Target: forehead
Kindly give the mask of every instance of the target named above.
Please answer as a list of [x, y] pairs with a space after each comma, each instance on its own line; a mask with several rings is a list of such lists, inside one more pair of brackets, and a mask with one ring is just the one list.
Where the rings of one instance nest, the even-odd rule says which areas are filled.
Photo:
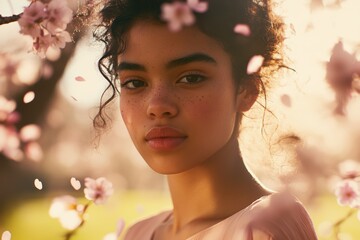
[[126, 38], [126, 49], [119, 57], [120, 62], [123, 61], [149, 61], [149, 57], [152, 61], [161, 60], [172, 59], [198, 52], [204, 53], [209, 55], [216, 59], [229, 61], [229, 56], [218, 42], [203, 33], [196, 26], [186, 27], [177, 32], [171, 32], [165, 24], [149, 20], [138, 20], [129, 31]]

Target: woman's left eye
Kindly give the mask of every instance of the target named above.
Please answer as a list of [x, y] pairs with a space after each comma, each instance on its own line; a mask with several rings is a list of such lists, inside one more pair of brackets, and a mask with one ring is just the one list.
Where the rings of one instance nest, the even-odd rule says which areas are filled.
[[177, 81], [180, 83], [184, 83], [193, 84], [201, 82], [204, 80], [205, 80], [205, 76], [198, 74], [189, 74], [187, 75], [182, 77]]

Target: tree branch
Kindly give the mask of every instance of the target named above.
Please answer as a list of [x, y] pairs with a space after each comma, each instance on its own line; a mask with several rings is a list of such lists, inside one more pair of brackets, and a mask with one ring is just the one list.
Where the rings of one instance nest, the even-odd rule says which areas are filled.
[[4, 18], [1, 14], [0, 17], [0, 25], [6, 24], [17, 21], [18, 20], [19, 20], [22, 14], [22, 13], [19, 14], [5, 17]]

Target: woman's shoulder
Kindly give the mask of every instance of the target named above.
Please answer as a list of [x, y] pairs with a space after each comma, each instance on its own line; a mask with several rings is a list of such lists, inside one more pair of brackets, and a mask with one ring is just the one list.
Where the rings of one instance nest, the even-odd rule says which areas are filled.
[[150, 240], [156, 228], [162, 223], [170, 216], [172, 211], [165, 211], [160, 213], [139, 221], [130, 227], [127, 231], [125, 236], [125, 240], [141, 239], [145, 240], [148, 239]]
[[294, 196], [288, 193], [274, 193], [260, 199], [254, 204], [250, 208], [247, 214], [248, 216], [248, 227], [254, 231], [259, 231], [264, 232], [271, 236], [271, 239], [286, 239], [299, 240], [306, 239], [313, 240], [317, 239], [313, 225], [309, 215], [302, 203]]

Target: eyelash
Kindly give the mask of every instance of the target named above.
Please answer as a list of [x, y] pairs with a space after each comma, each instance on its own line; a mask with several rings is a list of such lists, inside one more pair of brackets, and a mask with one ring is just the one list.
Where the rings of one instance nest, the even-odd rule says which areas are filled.
[[185, 82], [188, 84], [196, 84], [205, 80], [206, 78], [207, 77], [197, 72], [190, 72], [188, 73], [187, 73], [180, 78], [177, 82], [182, 83], [181, 80], [189, 77], [196, 77], [198, 80], [199, 78], [201, 79], [195, 82]]
[[[123, 88], [129, 89], [131, 90], [146, 86], [146, 83], [144, 81], [137, 79], [132, 79], [125, 81], [126, 82], [120, 84], [120, 87]], [[129, 87], [130, 82], [131, 83], [134, 84], [135, 82], [137, 83], [141, 83], [144, 85], [140, 86], [136, 87], [137, 86], [133, 87]]]
[[[177, 80], [177, 83], [190, 84], [190, 85], [199, 83], [205, 80], [206, 78], [207, 77], [197, 72], [189, 72], [184, 75]], [[130, 90], [134, 90], [139, 88], [147, 86], [147, 84], [145, 81], [138, 79], [128, 79], [130, 80], [126, 80], [125, 82], [120, 84], [121, 89], [122, 88], [125, 88]], [[182, 79], [185, 79], [190, 77], [195, 77], [198, 79], [194, 82], [189, 81], [185, 82], [182, 82]], [[139, 86], [135, 86], [129, 87], [130, 84], [134, 85], [134, 83], [140, 83], [143, 85]]]

